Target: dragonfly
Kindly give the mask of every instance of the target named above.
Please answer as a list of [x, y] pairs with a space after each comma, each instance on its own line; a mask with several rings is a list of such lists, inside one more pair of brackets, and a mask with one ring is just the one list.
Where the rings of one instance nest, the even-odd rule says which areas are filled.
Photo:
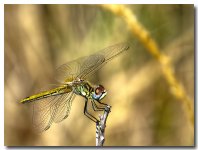
[[56, 85], [51, 89], [44, 90], [39, 93], [25, 98], [19, 101], [20, 103], [25, 104], [29, 103], [33, 104], [33, 117], [32, 119], [34, 127], [40, 132], [46, 131], [50, 128], [53, 123], [58, 123], [62, 121], [68, 117], [71, 109], [72, 103], [76, 95], [82, 96], [85, 100], [84, 113], [88, 118], [97, 123], [99, 120], [90, 113], [88, 112], [87, 105], [90, 100], [91, 104], [94, 111], [103, 111], [108, 104], [103, 103], [102, 101], [107, 94], [107, 92], [103, 85], [99, 84], [100, 85], [95, 85], [90, 82], [86, 79], [102, 67], [111, 60], [129, 49], [129, 44], [125, 43], [118, 43], [120, 44], [113, 45], [99, 51], [89, 56], [85, 56], [72, 61], [66, 63], [57, 68], [55, 78], [59, 82], [58, 86]]

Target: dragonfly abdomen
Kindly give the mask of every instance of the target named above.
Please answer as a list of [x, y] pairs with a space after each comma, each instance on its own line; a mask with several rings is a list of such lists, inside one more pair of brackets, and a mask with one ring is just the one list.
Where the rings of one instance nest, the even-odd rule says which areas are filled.
[[72, 88], [69, 86], [63, 86], [61, 87], [60, 87], [47, 91], [42, 92], [31, 96], [21, 100], [20, 103], [26, 103], [34, 101], [45, 98], [52, 96], [56, 96], [61, 94], [68, 93], [72, 91]]

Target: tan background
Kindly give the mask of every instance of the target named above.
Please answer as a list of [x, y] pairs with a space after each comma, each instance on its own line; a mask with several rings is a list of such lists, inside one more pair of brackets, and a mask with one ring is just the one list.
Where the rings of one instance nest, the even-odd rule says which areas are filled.
[[[73, 103], [70, 115], [67, 119], [58, 124], [53, 124], [49, 130], [41, 134], [35, 134], [31, 126], [32, 111], [28, 105], [18, 104], [19, 100], [33, 94], [46, 85], [54, 82], [55, 68], [66, 62], [85, 55], [89, 55], [105, 47], [125, 41], [128, 41], [134, 44], [129, 51], [108, 63], [105, 67], [92, 76], [91, 81], [96, 84], [103, 84], [108, 91], [108, 95], [104, 101], [113, 107], [107, 122], [107, 126], [105, 134], [106, 140], [104, 145], [109, 146], [189, 146], [194, 144], [194, 135], [186, 114], [182, 107], [182, 102], [172, 95], [170, 87], [162, 74], [161, 68], [159, 64], [149, 53], [139, 41], [131, 34], [123, 20], [109, 11], [98, 5], [5, 5], [5, 146], [95, 146], [95, 124], [88, 119], [83, 115], [84, 99], [77, 96]], [[172, 61], [175, 69], [176, 78], [181, 83], [190, 99], [194, 102], [194, 9], [193, 5], [127, 5], [126, 7], [134, 11], [136, 16], [143, 26], [147, 29], [158, 44], [161, 51], [168, 55]]]

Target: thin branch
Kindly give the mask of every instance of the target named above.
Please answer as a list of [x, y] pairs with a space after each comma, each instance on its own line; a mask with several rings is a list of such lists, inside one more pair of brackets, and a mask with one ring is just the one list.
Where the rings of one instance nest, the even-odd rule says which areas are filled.
[[100, 122], [97, 122], [96, 125], [96, 146], [103, 146], [105, 139], [104, 134], [106, 125], [106, 121], [109, 113], [110, 113], [110, 108], [112, 107], [108, 105], [105, 107], [104, 114], [99, 116], [100, 120]]

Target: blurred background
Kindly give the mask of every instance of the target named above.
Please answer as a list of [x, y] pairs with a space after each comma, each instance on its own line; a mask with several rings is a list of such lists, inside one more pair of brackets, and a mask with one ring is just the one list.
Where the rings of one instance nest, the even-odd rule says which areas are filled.
[[[102, 84], [107, 89], [108, 93], [103, 102], [107, 103], [112, 106], [111, 112], [108, 117], [105, 135], [105, 146], [190, 146], [194, 145], [194, 133], [185, 113], [181, 102], [171, 93], [171, 89], [167, 82], [162, 74], [161, 66], [136, 38], [132, 35], [124, 21], [118, 16], [98, 5], [5, 5], [5, 54], [5, 86], [5, 146], [95, 146], [95, 124], [91, 121], [83, 114], [84, 102], [83, 98], [77, 96], [73, 102], [70, 116], [65, 120], [58, 124], [53, 124], [51, 128], [41, 134], [35, 133], [32, 127], [32, 110], [30, 105], [20, 104], [19, 100], [36, 93], [43, 87], [54, 82], [54, 77], [57, 75], [55, 69], [62, 64], [82, 56], [89, 55], [111, 45], [123, 42], [128, 42], [132, 45], [129, 51], [114, 59], [94, 74], [88, 79], [95, 84]], [[131, 9], [144, 27], [148, 30], [159, 46], [161, 51], [170, 57], [173, 63], [177, 80], [179, 81], [194, 104], [194, 5], [126, 5], [127, 8]]]

